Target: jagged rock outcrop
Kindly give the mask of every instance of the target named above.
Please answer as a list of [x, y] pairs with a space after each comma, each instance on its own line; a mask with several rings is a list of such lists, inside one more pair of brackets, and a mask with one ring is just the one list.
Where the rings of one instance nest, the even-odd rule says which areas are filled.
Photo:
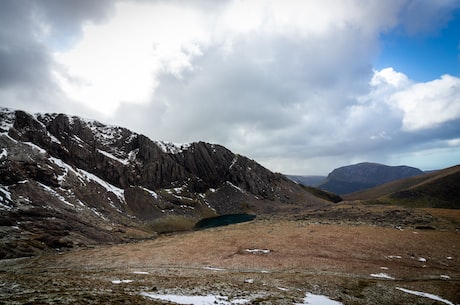
[[[252, 160], [234, 153], [222, 146], [201, 142], [179, 146], [171, 143], [155, 141], [122, 127], [105, 125], [99, 122], [61, 114], [40, 114], [32, 115], [22, 111], [0, 109], [0, 220], [13, 219], [11, 228], [4, 230], [21, 240], [33, 240], [32, 253], [42, 242], [51, 247], [58, 245], [65, 247], [86, 243], [100, 239], [113, 242], [147, 234], [153, 230], [158, 231], [161, 223], [167, 223], [168, 230], [186, 227], [204, 217], [233, 213], [272, 213], [302, 209], [312, 209], [326, 205], [326, 201], [315, 197], [282, 175], [271, 172]], [[65, 224], [69, 225], [61, 232], [67, 232], [63, 236], [55, 234]], [[9, 255], [7, 250], [3, 255], [0, 246], [0, 257]]]

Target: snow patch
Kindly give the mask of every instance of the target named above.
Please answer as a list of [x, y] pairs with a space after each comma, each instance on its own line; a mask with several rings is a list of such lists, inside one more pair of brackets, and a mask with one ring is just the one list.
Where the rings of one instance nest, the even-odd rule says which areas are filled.
[[137, 155], [139, 151], [139, 149], [135, 149], [131, 151], [128, 154], [128, 160], [130, 161], [134, 161], [137, 157]]
[[204, 200], [204, 204], [210, 209], [215, 212], [216, 212], [216, 210], [208, 201]]
[[229, 169], [230, 169], [237, 163], [238, 159], [238, 155], [235, 155], [233, 159], [231, 165], [230, 163]]
[[398, 287], [395, 288], [406, 293], [423, 297], [438, 301], [443, 303], [451, 305], [455, 305], [455, 304], [436, 295], [428, 293], [416, 291]]
[[132, 143], [134, 139], [136, 139], [138, 135], [135, 133], [131, 133], [130, 135], [125, 141], [126, 144], [131, 143]]
[[267, 254], [271, 252], [269, 249], [246, 249], [243, 251], [253, 254]]
[[48, 160], [56, 165], [60, 168], [63, 169], [64, 173], [63, 174], [58, 176], [57, 179], [60, 185], [61, 185], [66, 176], [67, 176], [70, 166], [62, 161], [61, 159], [58, 159], [54, 157], [49, 157]]
[[149, 189], [142, 187], [141, 187], [144, 191], [148, 192], [153, 198], [158, 199], [159, 195], [155, 192]]
[[15, 111], [11, 109], [2, 107], [0, 109], [1, 116], [0, 125], [0, 132], [4, 133], [8, 133], [8, 132], [14, 125], [15, 115]]
[[226, 269], [219, 268], [213, 267], [204, 267], [203, 269], [207, 270], [216, 271], [225, 271]]
[[149, 272], [141, 271], [133, 271], [132, 273], [134, 274], [147, 275], [149, 274]]
[[309, 293], [307, 293], [303, 301], [303, 303], [296, 303], [293, 305], [343, 305], [343, 303], [336, 301], [333, 300], [325, 296], [321, 295], [317, 295]]
[[4, 186], [0, 185], [0, 194], [1, 192], [0, 199], [0, 210], [9, 210], [12, 208], [6, 204], [12, 201], [11, 197], [11, 193], [9, 191], [7, 186]]
[[[121, 139], [123, 135], [123, 128], [116, 126], [110, 125], [106, 125], [94, 120], [79, 118], [87, 124], [88, 128], [90, 128], [95, 138], [99, 141], [104, 145], [110, 145]], [[137, 133], [132, 135], [137, 136]]]
[[164, 153], [177, 154], [189, 149], [188, 148], [192, 145], [190, 144], [175, 144], [171, 142], [159, 141], [154, 141], [154, 142]]
[[178, 187], [166, 189], [162, 189], [169, 194], [175, 194], [180, 193], [186, 190], [187, 189], [187, 185], [183, 185], [182, 187]]
[[25, 144], [32, 147], [33, 149], [38, 150], [39, 153], [45, 155], [47, 153], [46, 150], [31, 142], [22, 142]]
[[134, 281], [132, 280], [113, 280], [111, 281], [114, 285], [115, 284], [130, 283]]
[[451, 278], [451, 277], [447, 275], [440, 275], [440, 278], [446, 280], [452, 279]]
[[108, 219], [97, 210], [97, 209], [93, 207], [89, 209], [97, 216], [107, 221]]
[[371, 277], [379, 278], [383, 279], [387, 279], [394, 280], [395, 278], [385, 273], [379, 273], [377, 274], [370, 274]]
[[80, 182], [84, 183], [85, 179], [76, 171], [73, 169], [74, 168], [60, 159], [55, 158], [50, 156], [48, 159], [48, 160], [56, 165], [61, 168], [64, 172], [63, 174], [57, 177], [58, 180], [61, 185], [63, 181], [70, 171], [74, 173], [80, 181]]
[[238, 190], [243, 193], [244, 193], [246, 192], [239, 187], [228, 181], [226, 181], [227, 184]]
[[0, 192], [3, 193], [4, 197], [8, 200], [10, 201], [12, 200], [11, 197], [11, 193], [9, 191], [7, 186], [4, 186], [0, 185]]
[[420, 262], [426, 262], [427, 260], [425, 258], [421, 257], [420, 256], [417, 260]]
[[149, 298], [159, 300], [171, 302], [179, 304], [207, 305], [221, 305], [242, 304], [246, 304], [251, 300], [243, 299], [236, 299], [229, 301], [227, 296], [217, 296], [209, 294], [210, 295], [200, 296], [174, 295], [175, 294], [157, 294], [142, 292], [141, 295]]
[[[111, 192], [116, 195], [121, 202], [125, 202], [124, 195], [124, 190], [113, 185], [93, 174], [81, 169], [78, 169], [79, 174], [84, 177], [86, 181], [91, 181], [95, 182], [99, 184], [103, 187], [109, 192]], [[115, 206], [112, 207], [116, 208]], [[121, 212], [120, 209], [119, 212]]]
[[106, 151], [99, 149], [97, 149], [97, 151], [107, 157], [120, 163], [124, 165], [128, 165], [129, 163], [129, 161], [125, 159], [121, 159]]
[[48, 132], [48, 134], [49, 138], [50, 136], [51, 142], [58, 143], [56, 144], [62, 145], [61, 141], [55, 137], [55, 136]]
[[6, 148], [2, 148], [1, 152], [0, 153], [0, 159], [7, 158], [8, 154], [8, 150]]
[[72, 206], [70, 207], [75, 207], [75, 205], [67, 201], [65, 197], [64, 197], [56, 191], [54, 190], [50, 187], [43, 184], [39, 182], [38, 183], [39, 185], [54, 196], [55, 197], [59, 199], [62, 202], [67, 205]]

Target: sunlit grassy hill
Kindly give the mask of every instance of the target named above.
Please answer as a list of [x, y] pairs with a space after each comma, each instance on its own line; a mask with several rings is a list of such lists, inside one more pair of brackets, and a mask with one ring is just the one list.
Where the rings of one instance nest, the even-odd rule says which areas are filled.
[[460, 209], [460, 164], [452, 167], [441, 170], [420, 175], [395, 181], [362, 191], [341, 196], [346, 200], [363, 200], [369, 203], [375, 203], [392, 204], [413, 207], [424, 207], [451, 208]]

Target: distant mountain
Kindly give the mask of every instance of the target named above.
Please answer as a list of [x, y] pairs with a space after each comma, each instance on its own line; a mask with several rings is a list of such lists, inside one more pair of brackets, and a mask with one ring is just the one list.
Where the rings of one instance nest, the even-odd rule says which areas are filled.
[[364, 200], [373, 203], [393, 204], [411, 207], [424, 207], [451, 208], [460, 209], [460, 165], [427, 173], [408, 178], [398, 180], [359, 192], [349, 194], [342, 196], [347, 200]]
[[34, 114], [2, 108], [0, 112], [0, 258], [30, 255], [43, 250], [109, 242], [116, 242], [152, 236], [158, 232], [173, 231], [191, 228], [202, 218], [235, 213], [250, 213], [254, 214], [277, 213], [324, 207], [328, 202], [313, 195], [303, 188], [280, 174], [273, 173], [252, 160], [232, 152], [222, 146], [202, 142], [180, 145], [152, 140], [122, 127], [105, 125], [99, 122], [61, 114]]
[[298, 175], [286, 175], [288, 178], [298, 183], [306, 186], [310, 186], [315, 187], [321, 184], [326, 178], [326, 176], [312, 175], [304, 175], [306, 176]]
[[405, 166], [390, 166], [374, 163], [360, 163], [357, 164], [346, 166], [335, 169], [329, 174], [324, 182], [318, 186], [321, 189], [341, 195], [350, 193], [369, 188], [392, 181], [408, 177], [419, 175], [423, 173], [421, 170], [413, 167]]

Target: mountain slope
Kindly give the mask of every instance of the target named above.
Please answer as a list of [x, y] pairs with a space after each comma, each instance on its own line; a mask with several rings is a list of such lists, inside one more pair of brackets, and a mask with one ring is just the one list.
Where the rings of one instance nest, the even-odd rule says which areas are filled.
[[308, 186], [315, 187], [321, 184], [326, 178], [326, 176], [312, 175], [305, 176], [299, 175], [286, 175], [288, 178], [294, 181], [303, 185]]
[[348, 200], [366, 200], [366, 201], [417, 207], [460, 208], [460, 164], [449, 168], [391, 182], [363, 191], [345, 195], [343, 197]]
[[327, 176], [326, 181], [318, 186], [318, 188], [341, 195], [350, 193], [369, 188], [392, 181], [408, 177], [419, 175], [423, 173], [422, 171], [416, 168], [405, 166], [390, 166], [374, 163], [368, 163], [366, 162], [342, 167], [335, 169]]
[[150, 236], [156, 232], [180, 230], [192, 227], [200, 218], [235, 213], [253, 213], [257, 214], [287, 212], [299, 209], [313, 209], [325, 206], [329, 203], [312, 195], [282, 175], [273, 173], [248, 158], [233, 153], [222, 146], [200, 142], [179, 146], [169, 143], [155, 141], [121, 127], [105, 125], [99, 122], [60, 114], [40, 114], [32, 115], [22, 111], [0, 109], [0, 226], [3, 231], [0, 250], [0, 257], [28, 255], [42, 249], [66, 247], [104, 242], [115, 242]]

